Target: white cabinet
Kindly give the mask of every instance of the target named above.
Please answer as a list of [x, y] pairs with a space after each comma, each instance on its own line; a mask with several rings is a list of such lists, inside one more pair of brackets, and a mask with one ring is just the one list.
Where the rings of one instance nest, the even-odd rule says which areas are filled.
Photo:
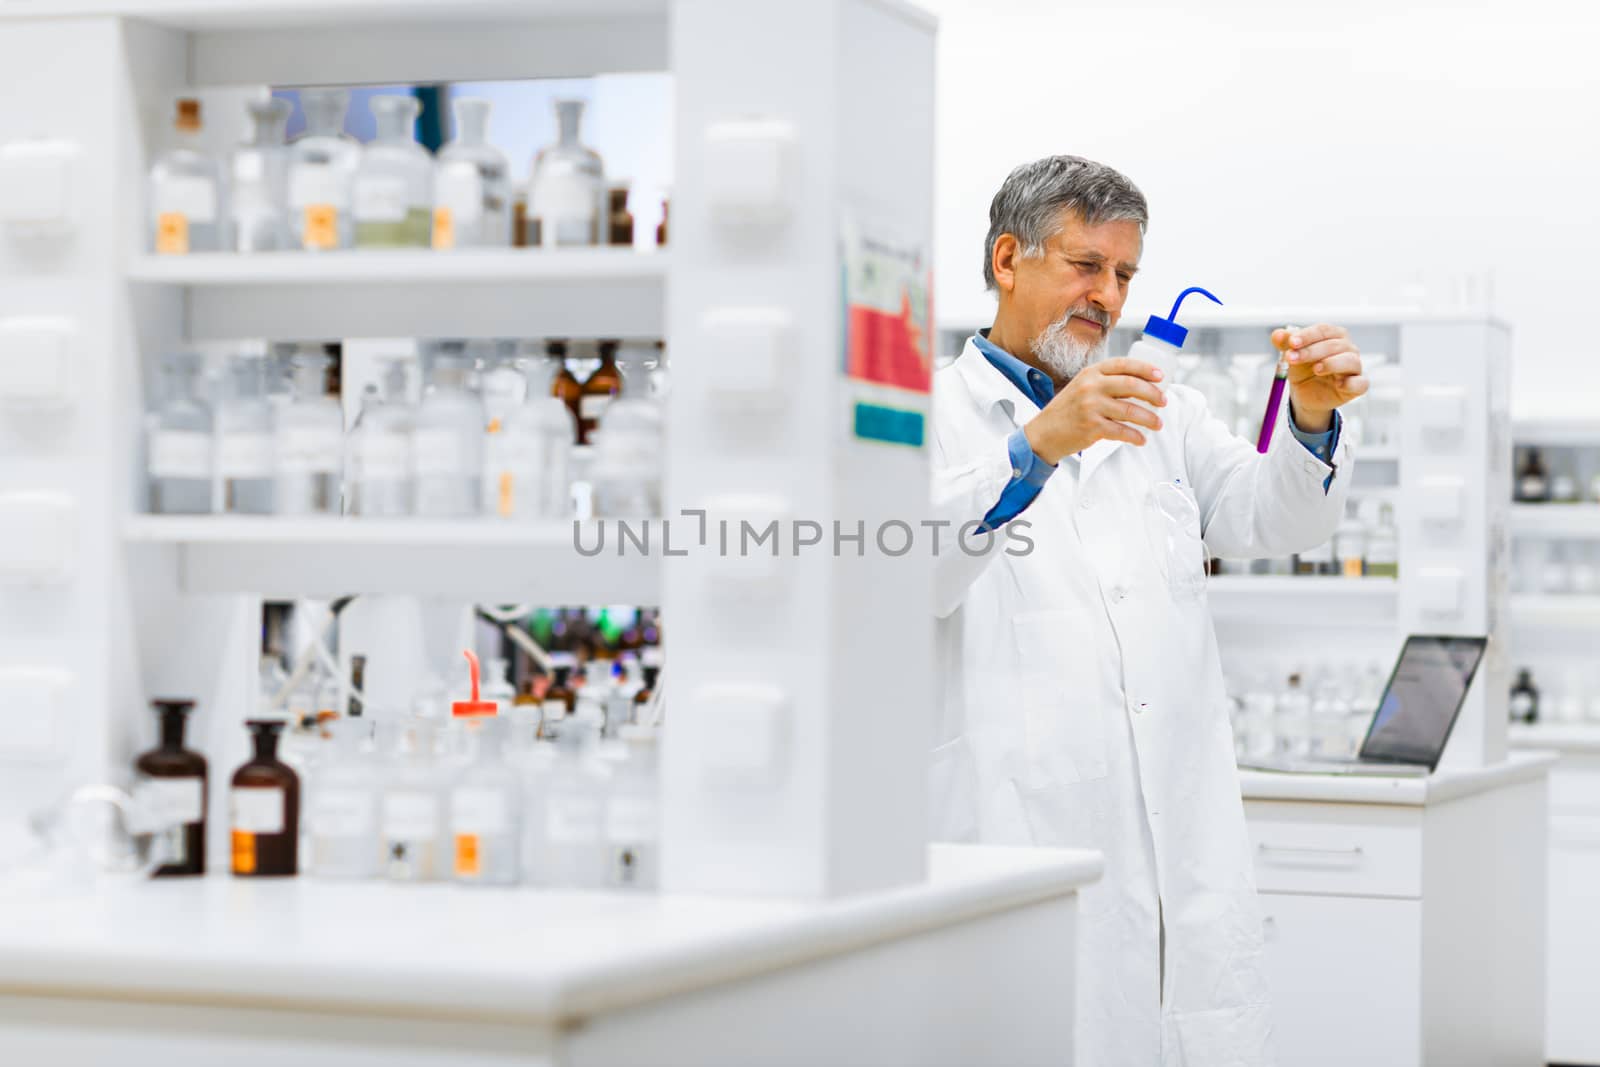
[[[1274, 994], [1276, 1046], [1280, 1063], [1297, 1067], [1369, 1067], [1421, 1063], [1420, 1018], [1422, 905], [1421, 900], [1262, 894], [1268, 971]], [[1326, 1039], [1330, 1024], [1337, 1024], [1341, 1032], [1337, 1042]]]

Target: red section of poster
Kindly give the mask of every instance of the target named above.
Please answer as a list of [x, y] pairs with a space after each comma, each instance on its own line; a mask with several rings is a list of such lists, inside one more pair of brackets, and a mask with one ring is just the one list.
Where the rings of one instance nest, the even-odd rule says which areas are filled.
[[858, 304], [849, 305], [847, 374], [850, 378], [923, 393], [931, 391], [932, 360], [930, 356], [931, 340], [924, 326], [914, 315], [910, 300], [907, 293], [902, 298], [899, 314], [892, 314]]

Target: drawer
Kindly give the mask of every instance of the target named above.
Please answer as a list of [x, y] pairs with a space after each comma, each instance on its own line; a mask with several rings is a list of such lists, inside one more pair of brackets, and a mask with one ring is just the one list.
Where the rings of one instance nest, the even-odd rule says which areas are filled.
[[1585, 814], [1600, 817], [1600, 756], [1589, 754], [1568, 754], [1552, 769], [1549, 779], [1549, 805], [1552, 813]]
[[1252, 801], [1245, 804], [1258, 890], [1268, 892], [1420, 899], [1422, 894], [1422, 809], [1366, 805]]

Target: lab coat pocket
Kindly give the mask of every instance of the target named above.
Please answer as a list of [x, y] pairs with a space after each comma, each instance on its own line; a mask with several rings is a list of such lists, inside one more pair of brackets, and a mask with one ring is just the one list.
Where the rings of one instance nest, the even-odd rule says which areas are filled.
[[1206, 555], [1201, 536], [1199, 507], [1195, 494], [1178, 480], [1153, 482], [1146, 499], [1146, 529], [1157, 564], [1165, 578], [1170, 595], [1178, 602], [1198, 600], [1205, 592], [1205, 569]]
[[1026, 750], [1023, 762], [1028, 777], [1018, 784], [1028, 788], [1088, 781], [1108, 776], [1106, 735], [1102, 721], [1099, 673], [1089, 628], [1074, 611], [1050, 610], [1018, 614], [1013, 621]]
[[930, 827], [933, 841], [968, 842], [977, 840], [977, 779], [972, 750], [965, 736], [934, 747], [929, 770], [929, 797]]

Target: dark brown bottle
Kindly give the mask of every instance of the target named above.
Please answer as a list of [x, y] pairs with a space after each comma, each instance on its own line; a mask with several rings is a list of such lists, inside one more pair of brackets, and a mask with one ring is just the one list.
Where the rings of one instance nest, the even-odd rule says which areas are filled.
[[254, 754], [233, 776], [230, 803], [232, 838], [232, 869], [235, 876], [258, 877], [296, 875], [300, 784], [297, 774], [277, 757], [279, 737], [286, 724], [275, 720], [248, 720], [245, 724], [252, 734]]
[[598, 427], [605, 410], [622, 389], [623, 379], [616, 362], [616, 355], [621, 343], [614, 340], [601, 340], [598, 345], [600, 364], [583, 384], [579, 407], [579, 443], [588, 443], [590, 436]]
[[626, 185], [612, 187], [608, 191], [608, 244], [612, 246], [624, 246], [631, 247], [634, 241], [635, 220], [633, 215], [627, 210], [628, 190]]
[[554, 723], [573, 713], [576, 702], [576, 693], [570, 684], [572, 668], [566, 664], [553, 667], [551, 685], [545, 692], [543, 700], [542, 718], [544, 722]]
[[557, 373], [552, 377], [551, 394], [565, 403], [572, 412], [574, 420], [578, 421], [582, 386], [572, 374], [567, 365], [568, 347], [567, 342], [562, 340], [553, 340], [546, 343], [546, 354], [557, 362]]
[[642, 669], [644, 685], [635, 695], [633, 702], [637, 707], [642, 707], [648, 704], [653, 698], [654, 690], [659, 681], [660, 667], [647, 665]]
[[668, 220], [670, 205], [670, 201], [663, 199], [662, 210], [662, 218], [656, 230], [656, 246], [666, 246], [668, 237]]
[[185, 699], [156, 699], [151, 705], [160, 717], [161, 742], [159, 747], [139, 756], [134, 764], [139, 778], [135, 788], [135, 797], [166, 825], [173, 826], [165, 835], [165, 855], [170, 858], [153, 872], [155, 877], [197, 876], [205, 873], [205, 810], [208, 776], [207, 762], [203, 756], [184, 747], [184, 735], [187, 718], [194, 708], [194, 701]]

